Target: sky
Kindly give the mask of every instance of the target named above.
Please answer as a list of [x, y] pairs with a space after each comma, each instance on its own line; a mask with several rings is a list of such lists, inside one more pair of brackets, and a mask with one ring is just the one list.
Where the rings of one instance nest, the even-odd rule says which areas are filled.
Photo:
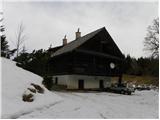
[[121, 1], [117, 0], [103, 1], [98, 2], [84, 1], [86, 0], [76, 2], [74, 1], [55, 1], [51, 0], [47, 1], [30, 0], [18, 1], [19, 0], [12, 2], [8, 0], [3, 2], [4, 21], [3, 23], [6, 29], [5, 33], [9, 42], [10, 48], [15, 48], [16, 35], [18, 30], [18, 26], [22, 23], [24, 27], [24, 33], [27, 37], [24, 44], [28, 52], [30, 52], [35, 49], [47, 49], [52, 43], [52, 47], [62, 45], [62, 40], [65, 34], [67, 36], [68, 42], [75, 40], [75, 33], [79, 27], [82, 36], [93, 31], [102, 27], [106, 27], [111, 36], [120, 49], [125, 55], [129, 54], [133, 57], [137, 58], [142, 56], [146, 56], [149, 54], [144, 51], [143, 41], [147, 33], [147, 27], [152, 24], [153, 19], [158, 18], [158, 1], [154, 0], [142, 1], [138, 2], [133, 0], [132, 1], [126, 0]]

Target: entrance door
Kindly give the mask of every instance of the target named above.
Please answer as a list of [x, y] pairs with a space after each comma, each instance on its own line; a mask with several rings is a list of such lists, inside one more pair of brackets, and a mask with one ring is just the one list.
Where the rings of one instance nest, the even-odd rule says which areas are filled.
[[102, 89], [104, 88], [104, 84], [103, 80], [100, 80], [99, 83], [99, 88]]
[[84, 80], [80, 80], [79, 79], [78, 84], [79, 89], [84, 89]]
[[56, 76], [55, 81], [56, 86], [58, 83], [58, 78]]

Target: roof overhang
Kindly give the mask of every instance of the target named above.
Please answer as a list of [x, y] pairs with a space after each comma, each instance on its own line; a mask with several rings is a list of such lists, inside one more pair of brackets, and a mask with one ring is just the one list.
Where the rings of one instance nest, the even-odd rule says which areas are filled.
[[87, 54], [98, 56], [107, 58], [114, 59], [120, 61], [124, 61], [124, 59], [116, 56], [114, 56], [107, 54], [93, 51], [85, 50], [79, 49], [77, 49], [74, 51], [82, 53]]

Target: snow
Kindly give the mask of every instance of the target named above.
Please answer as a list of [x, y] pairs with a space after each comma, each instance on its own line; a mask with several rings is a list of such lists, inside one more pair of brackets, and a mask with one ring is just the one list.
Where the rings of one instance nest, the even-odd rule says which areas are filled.
[[[61, 101], [61, 97], [58, 96], [52, 92], [53, 93], [50, 92], [46, 89], [44, 87], [41, 83], [42, 83], [42, 79], [41, 77], [23, 69], [16, 66], [16, 63], [8, 59], [2, 58], [0, 58], [1, 59], [2, 67], [2, 118], [17, 118], [22, 115], [25, 114], [29, 113], [35, 110], [43, 108], [49, 106], [58, 102]], [[22, 100], [22, 96], [24, 92], [28, 92], [27, 89], [27, 88], [31, 88], [30, 84], [33, 83], [40, 85], [45, 90], [44, 94], [36, 93], [34, 97], [36, 99], [32, 102], [23, 102]]]
[[64, 99], [58, 103], [51, 106], [50, 107], [35, 111], [31, 113], [22, 116], [19, 118], [72, 118], [111, 118], [135, 118], [133, 119], [140, 118], [158, 118], [158, 92], [156, 91], [151, 90], [149, 91], [137, 91], [132, 95], [124, 95], [111, 93], [101, 92], [77, 93], [79, 92], [56, 92], [56, 94], [60, 96]]
[[103, 92], [91, 92], [93, 91], [87, 92], [58, 92], [49, 92], [46, 88], [44, 94], [36, 93], [34, 97], [36, 99], [32, 102], [22, 102], [22, 96], [24, 92], [28, 93], [27, 88], [31, 88], [30, 83], [34, 83], [42, 86], [42, 79], [41, 77], [23, 69], [16, 66], [14, 62], [5, 58], [1, 58], [2, 66], [2, 118], [111, 118], [150, 118], [154, 118], [154, 119], [159, 117], [158, 110], [158, 95], [159, 95], [158, 91], [151, 90], [147, 91], [137, 91], [131, 95], [125, 95]]

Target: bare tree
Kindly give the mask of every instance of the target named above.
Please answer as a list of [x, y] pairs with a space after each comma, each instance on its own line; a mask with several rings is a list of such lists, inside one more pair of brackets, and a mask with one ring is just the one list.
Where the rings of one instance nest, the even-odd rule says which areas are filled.
[[144, 45], [145, 48], [143, 49], [146, 50], [150, 52], [152, 56], [152, 57], [157, 58], [159, 57], [159, 18], [157, 18], [153, 20], [153, 24], [149, 26], [148, 25], [147, 34], [145, 38]]
[[26, 39], [26, 35], [24, 33], [24, 25], [21, 23], [18, 27], [18, 29], [16, 37], [16, 43], [15, 43], [17, 51], [15, 52], [17, 52], [16, 55], [18, 57], [21, 49], [22, 49], [23, 44]]
[[24, 44], [20, 54], [22, 53], [26, 53], [27, 49], [26, 51], [26, 48]]

